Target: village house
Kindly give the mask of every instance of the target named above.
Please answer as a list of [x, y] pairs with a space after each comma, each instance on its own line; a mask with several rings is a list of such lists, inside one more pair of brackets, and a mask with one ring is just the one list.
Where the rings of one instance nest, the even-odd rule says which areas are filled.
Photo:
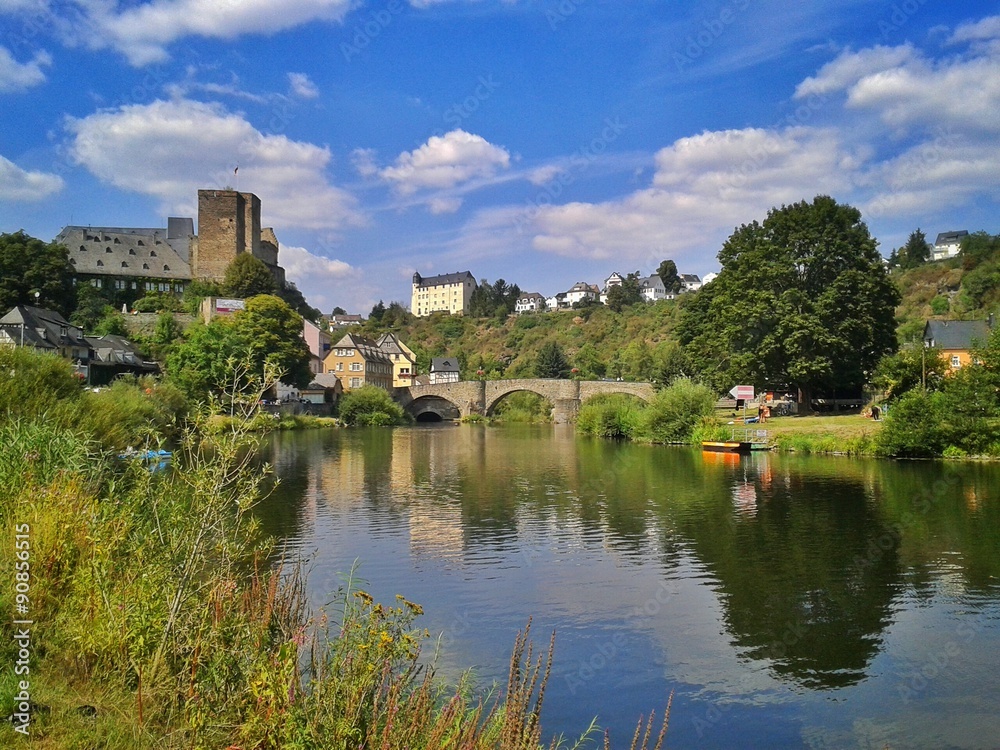
[[105, 385], [121, 375], [151, 375], [160, 373], [159, 365], [154, 361], [144, 359], [144, 355], [131, 341], [121, 336], [109, 334], [97, 337], [85, 337], [91, 349], [93, 356], [88, 365], [87, 382], [92, 385]]
[[958, 256], [960, 249], [962, 239], [969, 234], [967, 230], [959, 230], [939, 233], [931, 250], [931, 260], [938, 261]]
[[26, 346], [42, 352], [52, 353], [85, 367], [94, 357], [94, 353], [81, 328], [73, 325], [66, 320], [58, 312], [26, 305], [19, 305], [7, 312], [0, 320], [0, 345], [13, 346]]
[[654, 302], [665, 299], [674, 299], [675, 295], [671, 293], [668, 294], [660, 276], [656, 274], [651, 274], [650, 276], [640, 279], [639, 282], [640, 292], [644, 300], [648, 302]]
[[329, 353], [331, 346], [331, 337], [329, 332], [307, 319], [303, 319], [303, 337], [310, 351], [310, 370], [315, 376], [324, 372], [324, 361]]
[[992, 320], [989, 322], [980, 320], [972, 321], [949, 321], [931, 320], [926, 323], [923, 335], [924, 346], [939, 349], [944, 356], [950, 372], [973, 363], [972, 350], [978, 346], [985, 346], [990, 334]]
[[619, 272], [614, 272], [605, 280], [603, 289], [599, 296], [599, 301], [603, 304], [607, 304], [608, 291], [615, 286], [621, 286], [624, 281], [624, 277]]
[[520, 314], [528, 312], [543, 311], [546, 309], [546, 301], [544, 296], [536, 292], [529, 292], [527, 293], [522, 293], [515, 302], [515, 313]]
[[411, 312], [418, 317], [425, 317], [437, 312], [446, 312], [452, 315], [467, 313], [473, 292], [477, 286], [475, 279], [469, 271], [427, 277], [423, 277], [418, 273], [414, 273], [412, 283]]
[[679, 278], [681, 282], [682, 292], [691, 292], [696, 291], [701, 288], [703, 284], [698, 275], [692, 274], [679, 274]]
[[460, 367], [457, 359], [453, 358], [433, 358], [431, 364], [429, 380], [430, 384], [437, 384], [459, 382], [460, 378]]
[[335, 329], [343, 327], [363, 324], [365, 319], [359, 314], [345, 314], [341, 315], [332, 315], [329, 320], [329, 327], [331, 331]]
[[383, 352], [375, 341], [360, 335], [349, 333], [335, 343], [324, 361], [324, 371], [338, 376], [342, 381], [344, 393], [368, 385], [374, 385], [390, 391], [393, 383], [393, 364], [391, 359]]
[[385, 334], [376, 342], [381, 351], [392, 361], [393, 369], [393, 387], [407, 387], [413, 384], [413, 379], [416, 374], [416, 355], [392, 332]]

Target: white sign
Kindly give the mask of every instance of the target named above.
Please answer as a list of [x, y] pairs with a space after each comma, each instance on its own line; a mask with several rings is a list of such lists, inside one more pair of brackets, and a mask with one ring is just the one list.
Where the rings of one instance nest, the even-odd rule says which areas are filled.
[[734, 398], [739, 400], [752, 401], [755, 395], [753, 385], [737, 385], [732, 388], [729, 393]]
[[245, 301], [242, 299], [223, 299], [221, 298], [216, 300], [215, 307], [217, 312], [231, 312], [245, 309]]

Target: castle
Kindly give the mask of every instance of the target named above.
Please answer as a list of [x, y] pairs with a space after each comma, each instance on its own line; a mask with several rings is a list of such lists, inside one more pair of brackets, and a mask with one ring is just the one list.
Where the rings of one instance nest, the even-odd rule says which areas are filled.
[[192, 280], [221, 281], [230, 262], [239, 254], [248, 252], [262, 261], [271, 271], [279, 288], [285, 286], [285, 271], [278, 263], [278, 242], [272, 228], [261, 228], [261, 201], [255, 194], [223, 189], [198, 191], [198, 234], [194, 230], [193, 218], [169, 217], [166, 228], [138, 228], [66, 226], [54, 240], [67, 247], [76, 283], [85, 283], [100, 289], [115, 303], [129, 304], [148, 293], [159, 292], [180, 294]]

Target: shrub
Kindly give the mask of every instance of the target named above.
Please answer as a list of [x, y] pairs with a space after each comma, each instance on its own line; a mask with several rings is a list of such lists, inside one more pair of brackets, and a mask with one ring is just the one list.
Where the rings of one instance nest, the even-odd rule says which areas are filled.
[[942, 425], [945, 410], [943, 393], [924, 393], [918, 390], [912, 390], [900, 397], [887, 414], [883, 426], [876, 439], [876, 446], [879, 452], [889, 456], [900, 457], [929, 457], [941, 455], [945, 447]]
[[385, 390], [374, 386], [363, 386], [344, 395], [340, 403], [339, 414], [344, 424], [353, 425], [382, 426], [396, 424], [403, 424], [408, 421], [407, 416], [402, 407], [395, 403]]
[[602, 437], [620, 439], [633, 439], [639, 436], [643, 420], [644, 405], [634, 397], [623, 394], [607, 394], [592, 397], [582, 405], [577, 418], [577, 428], [581, 433]]
[[670, 386], [656, 394], [644, 413], [644, 432], [653, 442], [664, 443], [689, 442], [692, 438], [692, 432], [703, 418], [711, 416], [714, 412], [715, 396], [709, 388], [688, 378], [678, 378]]
[[68, 361], [54, 354], [42, 354], [26, 348], [0, 347], [0, 415], [19, 415], [26, 418], [35, 418], [45, 413], [48, 419], [66, 423], [71, 418], [69, 414], [82, 393], [81, 380], [75, 376]]

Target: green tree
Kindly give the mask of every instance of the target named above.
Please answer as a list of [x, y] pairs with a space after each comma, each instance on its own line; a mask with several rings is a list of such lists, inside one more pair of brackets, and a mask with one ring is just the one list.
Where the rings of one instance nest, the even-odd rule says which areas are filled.
[[726, 242], [718, 255], [723, 269], [713, 283], [703, 288], [685, 308], [678, 330], [687, 357], [702, 378], [722, 392], [740, 381], [763, 386], [795, 385], [799, 389], [800, 408], [808, 411], [813, 389], [862, 387], [882, 357], [896, 350], [894, 310], [900, 299], [859, 211], [825, 195], [770, 211], [764, 222], [741, 226]]
[[219, 393], [228, 387], [245, 385], [252, 379], [261, 380], [265, 375], [265, 365], [271, 365], [277, 370], [283, 382], [300, 387], [306, 386], [311, 378], [309, 350], [302, 336], [302, 318], [281, 299], [272, 295], [259, 295], [246, 300], [246, 308], [230, 317], [215, 318], [209, 325], [196, 324], [189, 329], [187, 338], [172, 351], [167, 360], [168, 375], [192, 397], [203, 398], [211, 392]]
[[76, 308], [69, 319], [71, 323], [81, 328], [87, 333], [94, 331], [100, 321], [108, 315], [115, 312], [114, 308], [98, 289], [88, 284], [84, 284], [79, 287], [77, 294], [77, 303]]
[[1000, 260], [1000, 235], [993, 236], [984, 231], [978, 231], [964, 237], [961, 242], [960, 251], [963, 267], [967, 270], [971, 270], [983, 262]]
[[225, 294], [238, 298], [248, 298], [256, 295], [269, 294], [274, 294], [277, 289], [274, 277], [264, 262], [249, 253], [245, 252], [239, 254], [231, 261], [226, 270], [222, 284]]
[[917, 345], [904, 348], [894, 354], [885, 356], [876, 367], [871, 383], [886, 395], [888, 400], [895, 400], [911, 390], [921, 388], [925, 385], [928, 390], [937, 390], [941, 388], [948, 367], [940, 350]]
[[579, 378], [586, 380], [593, 380], [603, 378], [606, 372], [606, 366], [602, 360], [597, 348], [594, 344], [588, 342], [581, 347], [574, 358], [574, 363], [579, 372]]
[[125, 316], [121, 313], [109, 307], [106, 313], [93, 328], [92, 333], [97, 336], [112, 335], [122, 336], [127, 338], [130, 334], [126, 325]]
[[73, 283], [73, 267], [69, 262], [67, 248], [55, 243], [45, 243], [21, 231], [10, 234], [0, 234], [0, 315], [17, 305], [30, 305], [54, 310], [68, 316], [72, 313], [76, 305], [76, 295]]
[[395, 403], [384, 389], [369, 385], [351, 391], [344, 395], [339, 405], [339, 417], [345, 424], [352, 425], [381, 426], [406, 423], [406, 415], [402, 407]]
[[382, 318], [386, 311], [386, 307], [381, 299], [377, 304], [373, 306], [368, 319], [376, 323], [381, 323]]
[[543, 378], [566, 378], [570, 375], [571, 366], [561, 347], [554, 340], [545, 344], [539, 349], [536, 359], [534, 369], [536, 377]]
[[332, 311], [331, 315], [335, 316], [338, 315], [345, 315], [347, 314], [345, 309], [339, 306], [335, 306]]
[[322, 314], [320, 310], [309, 305], [302, 293], [293, 282], [286, 281], [283, 287], [275, 293], [281, 298], [294, 310], [304, 318], [316, 323], [320, 321]]
[[930, 259], [931, 253], [931, 247], [922, 231], [919, 228], [910, 234], [907, 243], [896, 254], [899, 267], [905, 270], [914, 268], [925, 263]]
[[637, 273], [629, 273], [625, 278], [621, 285], [617, 285], [608, 290], [607, 297], [607, 304], [608, 308], [615, 312], [620, 312], [626, 307], [642, 302], [642, 295]]
[[661, 279], [666, 289], [666, 292], [675, 294], [679, 293], [682, 285], [678, 274], [676, 265], [673, 260], [668, 259], [661, 262], [657, 270], [657, 274]]
[[516, 284], [510, 285], [503, 279], [499, 279], [491, 285], [485, 277], [474, 290], [470, 297], [469, 316], [476, 318], [502, 318], [514, 312], [516, 301], [520, 293], [520, 289]]

